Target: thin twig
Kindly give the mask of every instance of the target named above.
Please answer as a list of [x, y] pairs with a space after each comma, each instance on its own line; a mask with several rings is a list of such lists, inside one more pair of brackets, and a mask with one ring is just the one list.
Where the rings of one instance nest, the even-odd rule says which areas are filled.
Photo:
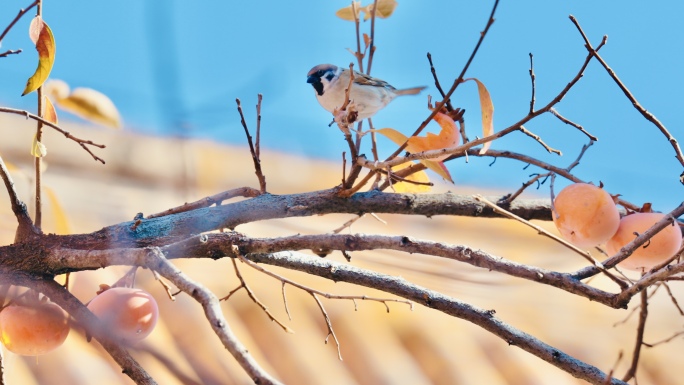
[[194, 202], [184, 204], [180, 206], [166, 210], [162, 212], [153, 214], [147, 216], [147, 219], [155, 218], [174, 214], [191, 211], [196, 209], [211, 206], [215, 204], [218, 205], [224, 201], [236, 197], [246, 197], [250, 198], [258, 196], [262, 194], [260, 191], [249, 187], [241, 187], [216, 194], [212, 196], [206, 197]]
[[258, 102], [256, 106], [257, 115], [256, 132], [256, 137], [255, 146], [256, 156], [259, 160], [260, 158], [260, 147], [261, 143], [260, 139], [261, 123], [262, 118], [261, 114], [261, 110], [263, 95], [259, 93], [257, 97], [258, 97]]
[[7, 34], [24, 14], [25, 14], [38, 4], [41, 0], [36, 0], [27, 7], [24, 9], [20, 9], [19, 13], [17, 15], [12, 21], [5, 29], [0, 36], [0, 43], [1, 43]]
[[550, 176], [551, 173], [546, 173], [542, 174], [537, 174], [529, 180], [527, 182], [523, 183], [521, 187], [515, 192], [505, 197], [497, 202], [497, 205], [508, 205], [519, 196], [521, 195], [523, 191], [536, 182], [539, 189], [539, 184], [538, 180]]
[[372, 144], [371, 148], [374, 162], [379, 160], [378, 150], [377, 149], [376, 132], [374, 129], [371, 118], [368, 118], [369, 125], [369, 129], [371, 133], [371, 138]]
[[[444, 99], [446, 95], [439, 81], [436, 71], [433, 64], [432, 57], [430, 52], [428, 52], [427, 55], [428, 60], [430, 65], [430, 69], [434, 80], [435, 85], [442, 98], [443, 99]], [[451, 99], [447, 100], [446, 101], [445, 106], [447, 110], [448, 111], [452, 111], [453, 107], [451, 103]]]
[[373, 59], [374, 53], [376, 48], [374, 44], [375, 40], [375, 28], [376, 12], [378, 0], [374, 0], [373, 8], [371, 12], [371, 26], [370, 45], [367, 64], [367, 74], [370, 75]]
[[[35, 201], [35, 205], [34, 210], [35, 210], [34, 221], [36, 228], [41, 229], [42, 225], [42, 165], [42, 156], [39, 154], [35, 154], [35, 175], [34, 179], [35, 187], [34, 197]], [[43, 90], [42, 85], [37, 89], [38, 105], [38, 116], [42, 117], [44, 115], [43, 106]], [[43, 124], [38, 120], [36, 130], [35, 139], [38, 143], [42, 143], [42, 132]], [[39, 5], [38, 10], [42, 9]]]
[[534, 107], [536, 99], [535, 95], [536, 93], [536, 86], [535, 81], [536, 77], [534, 72], [533, 61], [533, 54], [529, 52], [530, 63], [530, 67], [529, 71], [531, 82], [531, 94], [530, 105], [529, 114], [533, 114], [534, 112]]
[[[293, 334], [295, 332], [287, 326], [276, 318], [268, 309], [256, 296], [244, 279], [239, 269], [237, 264], [236, 259], [232, 258], [231, 260], [236, 276], [241, 283], [241, 287], [244, 288], [251, 300], [260, 307], [265, 314], [269, 317], [269, 319], [279, 325], [285, 332]], [[234, 292], [238, 290], [236, 289], [230, 293], [228, 297]]]
[[241, 123], [243, 127], [245, 132], [252, 157], [255, 169], [255, 173], [258, 179], [260, 185], [260, 189], [261, 193], [266, 193], [266, 179], [262, 171], [259, 157], [255, 149], [250, 132], [249, 132], [242, 109], [240, 99], [236, 98], [237, 108], [241, 118]]
[[238, 246], [233, 246], [233, 252], [241, 261], [260, 272], [278, 280], [282, 283], [286, 283], [311, 294], [316, 294], [324, 297], [328, 299], [353, 300], [362, 300], [382, 303], [388, 309], [387, 302], [403, 303], [409, 306], [412, 311], [414, 305], [410, 301], [399, 299], [370, 297], [365, 295], [336, 295], [321, 291], [293, 281], [278, 274], [264, 268], [242, 255], [237, 247]]
[[560, 156], [562, 156], [562, 152], [559, 150], [550, 147], [537, 135], [528, 130], [523, 126], [521, 125], [519, 128], [520, 131], [537, 141], [540, 144], [550, 153], [554, 153]]
[[342, 231], [346, 229], [351, 227], [351, 225], [357, 221], [365, 216], [365, 213], [356, 216], [342, 224], [342, 225], [332, 231], [333, 234], [338, 234]]
[[[598, 49], [594, 49], [586, 35], [576, 19], [573, 15], [569, 15], [570, 19], [577, 28], [585, 42], [586, 48], [593, 57], [595, 57], [608, 73], [624, 94], [630, 101], [633, 107], [647, 120], [655, 125], [667, 139], [674, 149], [676, 156], [680, 163], [680, 164], [684, 166], [684, 156], [676, 139], [657, 118], [642, 106], [636, 99], [629, 90], [599, 54]], [[604, 41], [607, 39], [604, 35]]]
[[678, 311], [681, 316], [684, 316], [684, 312], [682, 308], [680, 306], [677, 300], [671, 290], [669, 286], [666, 282], [660, 282], [660, 286], [661, 285], [666, 288], [665, 289], [673, 304]]
[[590, 142], [583, 146], [579, 153], [577, 157], [565, 170], [569, 172], [580, 163], [581, 158], [583, 157], [588, 148], [592, 146], [593, 145], [595, 141], [591, 140], [590, 141]]
[[637, 326], [636, 341], [630, 367], [622, 379], [625, 383], [635, 377], [640, 356], [641, 348], [643, 344], [643, 339], [648, 312], [648, 295], [646, 290], [644, 290], [640, 293], [641, 303], [641, 308], [638, 327]]
[[285, 282], [281, 282], [281, 289], [284, 307], [289, 320], [292, 321], [291, 313], [290, 313], [288, 305], [287, 298], [285, 292], [286, 283]]
[[576, 128], [587, 136], [590, 140], [594, 141], [598, 141], [598, 138], [591, 134], [587, 131], [581, 125], [574, 122], [566, 118], [559, 113], [556, 109], [550, 107], [549, 112], [552, 114], [564, 123], [572, 126]]
[[[345, 197], [349, 197], [357, 192], [367, 184], [370, 180], [379, 170], [372, 170], [368, 172], [364, 178], [354, 186], [341, 191], [339, 195]], [[356, 180], [361, 169], [359, 166], [358, 171], [355, 175], [351, 173], [356, 170], [353, 166], [352, 171], [346, 181], [354, 181]]]
[[16, 50], [8, 50], [2, 53], [0, 53], [0, 57], [6, 57], [13, 54], [18, 54], [24, 51], [20, 50], [22, 49], [18, 49]]
[[336, 295], [321, 291], [298, 283], [265, 269], [242, 255], [238, 252], [236, 252], [237, 257], [250, 266], [259, 271], [274, 278], [307, 292], [314, 293], [329, 299], [352, 300], [361, 300], [378, 302], [383, 304], [387, 309], [387, 302], [405, 303], [413, 310], [413, 304], [409, 301], [399, 299], [370, 297], [365, 295]]
[[623, 357], [623, 353], [624, 352], [620, 351], [616, 360], [611, 369], [607, 374], [604, 383], [601, 385], [610, 385], [614, 373], [618, 365], [622, 359]]
[[319, 308], [320, 309], [325, 320], [328, 331], [328, 333], [325, 339], [325, 343], [328, 344], [328, 338], [332, 335], [333, 338], [336, 344], [338, 355], [339, 360], [342, 361], [343, 359], [341, 354], [340, 345], [339, 341], [334, 331], [330, 318], [327, 313], [323, 305], [320, 300], [315, 293], [311, 292], [310, 293], [316, 302]]
[[[42, 156], [39, 154], [34, 154], [35, 158], [35, 175], [34, 179], [35, 187], [34, 197], [35, 201], [35, 207], [34, 224], [36, 228], [41, 229], [42, 225]], [[41, 84], [37, 89], [37, 115], [40, 117], [44, 117], [43, 85]], [[37, 121], [36, 133], [34, 140], [38, 143], [42, 143], [42, 132], [43, 124], [39, 121]], [[38, 1], [37, 8], [37, 17], [42, 17], [42, 1]]]
[[346, 179], [346, 152], [343, 151], [342, 154], [342, 176], [341, 183], [344, 184]]
[[659, 345], [667, 343], [682, 335], [684, 335], [684, 331], [680, 331], [671, 336], [667, 338], [654, 343], [645, 343], [644, 341], [643, 345], [650, 348], [655, 347]]
[[[4, 107], [0, 107], [0, 113], [9, 113], [21, 115], [39, 122], [46, 126], [48, 126], [59, 132], [69, 139], [79, 144], [85, 149], [85, 145], [87, 145], [103, 149], [107, 147], [104, 145], [95, 143], [91, 141], [78, 138], [74, 136], [67, 131], [61, 128], [57, 125], [41, 117], [24, 110], [22, 110]], [[100, 158], [95, 156], [91, 153], [94, 159], [104, 164], [104, 161]]]
[[171, 289], [171, 288], [163, 279], [159, 274], [157, 271], [152, 270], [153, 275], [155, 279], [156, 280], [161, 284], [167, 294], [167, 295], [171, 301], [176, 301], [175, 296]]
[[360, 72], [363, 72], [363, 55], [360, 51], [360, 24], [359, 15], [356, 8], [356, 4], [354, 0], [352, 0], [351, 3], [352, 12], [354, 16], [355, 20], [355, 24], [356, 38], [357, 49], [354, 55], [358, 62]]
[[[434, 109], [431, 113], [414, 132], [410, 137], [417, 136], [420, 134], [442, 108], [451, 97], [461, 83], [463, 83], [465, 74], [470, 66], [491, 26], [494, 22], [494, 16], [500, 0], [495, 0], [494, 4], [484, 30], [480, 33], [480, 37], [473, 50], [470, 56], [459, 75], [455, 80], [451, 87], [444, 97], [443, 100], [437, 103]], [[393, 159], [405, 149], [408, 143], [408, 141], [402, 145], [391, 155], [386, 159], [388, 160]]]

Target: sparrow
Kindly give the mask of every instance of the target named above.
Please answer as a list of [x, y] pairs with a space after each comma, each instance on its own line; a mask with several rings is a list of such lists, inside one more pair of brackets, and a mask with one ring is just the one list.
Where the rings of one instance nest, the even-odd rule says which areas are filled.
[[[380, 110], [385, 107], [397, 96], [417, 94], [427, 87], [417, 87], [399, 90], [382, 80], [354, 71], [354, 77], [349, 98], [355, 103], [358, 114], [357, 120], [365, 119], [373, 116]], [[307, 83], [311, 84], [315, 90], [317, 99], [323, 108], [332, 113], [337, 108], [341, 107], [345, 101], [345, 91], [349, 85], [350, 74], [349, 69], [342, 68], [331, 64], [321, 64], [312, 68], [307, 75]]]

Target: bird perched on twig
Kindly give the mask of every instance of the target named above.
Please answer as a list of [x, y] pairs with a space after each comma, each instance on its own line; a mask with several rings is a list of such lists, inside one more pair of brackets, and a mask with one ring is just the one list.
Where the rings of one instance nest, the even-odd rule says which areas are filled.
[[[371, 117], [391, 102], [396, 96], [417, 94], [426, 87], [417, 87], [399, 90], [382, 80], [355, 71], [349, 98], [355, 103], [358, 114], [357, 121]], [[350, 75], [349, 69], [342, 68], [331, 64], [321, 64], [312, 68], [307, 75], [307, 83], [311, 83], [315, 91], [317, 99], [323, 108], [332, 113], [336, 108], [340, 108], [345, 103], [345, 91], [349, 85]]]

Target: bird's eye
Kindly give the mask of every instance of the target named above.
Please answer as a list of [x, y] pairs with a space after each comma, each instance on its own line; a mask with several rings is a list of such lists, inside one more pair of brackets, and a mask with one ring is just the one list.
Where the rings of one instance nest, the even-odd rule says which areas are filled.
[[324, 71], [322, 70], [318, 70], [316, 74], [318, 77], [322, 77], [324, 73]]

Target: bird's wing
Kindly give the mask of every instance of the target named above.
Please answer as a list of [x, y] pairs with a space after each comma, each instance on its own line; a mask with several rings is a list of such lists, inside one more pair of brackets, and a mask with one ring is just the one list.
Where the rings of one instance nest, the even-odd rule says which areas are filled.
[[375, 78], [371, 77], [371, 76], [354, 71], [354, 78], [353, 83], [356, 84], [366, 86], [382, 87], [383, 88], [396, 89], [386, 82], [382, 80]]

